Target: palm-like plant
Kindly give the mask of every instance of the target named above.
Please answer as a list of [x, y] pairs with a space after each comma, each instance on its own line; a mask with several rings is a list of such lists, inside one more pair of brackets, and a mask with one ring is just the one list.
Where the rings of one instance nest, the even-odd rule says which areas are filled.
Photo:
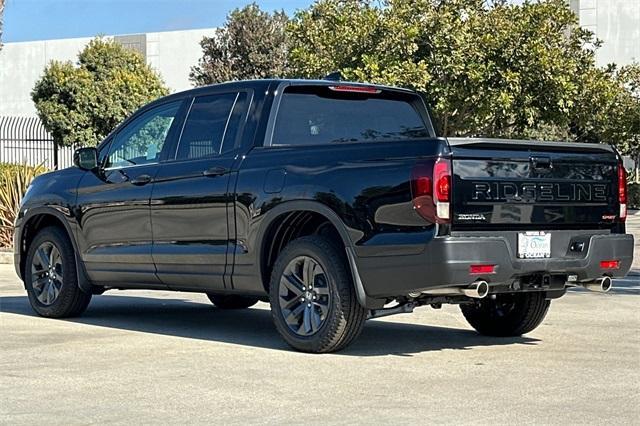
[[15, 220], [19, 211], [21, 201], [25, 194], [29, 185], [36, 176], [46, 171], [46, 168], [41, 165], [35, 167], [24, 165], [15, 165], [17, 166], [4, 167], [0, 169], [0, 247], [11, 247], [13, 243], [14, 225]]

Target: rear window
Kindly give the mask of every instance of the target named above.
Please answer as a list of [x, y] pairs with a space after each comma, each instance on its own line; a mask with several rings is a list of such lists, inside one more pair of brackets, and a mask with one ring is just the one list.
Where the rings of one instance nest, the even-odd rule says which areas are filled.
[[272, 145], [311, 145], [337, 143], [385, 141], [428, 138], [430, 135], [420, 110], [421, 106], [419, 99], [416, 95], [395, 92], [367, 93], [337, 92], [326, 86], [307, 87], [303, 86], [291, 86], [285, 89], [280, 103], [273, 134]]

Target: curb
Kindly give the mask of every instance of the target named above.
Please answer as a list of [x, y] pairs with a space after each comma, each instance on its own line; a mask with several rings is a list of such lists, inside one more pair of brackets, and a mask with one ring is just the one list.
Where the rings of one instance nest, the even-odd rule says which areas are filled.
[[12, 250], [0, 249], [0, 264], [12, 264], [13, 262], [13, 254]]

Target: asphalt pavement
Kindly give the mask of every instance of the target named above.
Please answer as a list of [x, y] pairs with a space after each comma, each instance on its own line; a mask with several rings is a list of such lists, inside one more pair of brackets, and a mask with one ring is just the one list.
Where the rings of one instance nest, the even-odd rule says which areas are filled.
[[369, 321], [357, 342], [338, 354], [312, 355], [291, 351], [275, 332], [266, 303], [244, 311], [222, 311], [214, 308], [202, 294], [141, 291], [114, 291], [95, 297], [84, 316], [69, 321], [35, 317], [11, 265], [0, 265], [0, 424], [89, 424], [93, 423], [138, 424], [266, 423], [271, 424], [423, 424], [427, 423], [526, 424], [638, 424], [640, 412], [640, 273], [634, 272], [625, 280], [616, 280], [614, 290], [605, 295], [575, 289], [554, 303], [541, 327], [521, 338], [485, 338], [472, 331], [454, 305], [437, 310], [424, 307], [412, 313]]

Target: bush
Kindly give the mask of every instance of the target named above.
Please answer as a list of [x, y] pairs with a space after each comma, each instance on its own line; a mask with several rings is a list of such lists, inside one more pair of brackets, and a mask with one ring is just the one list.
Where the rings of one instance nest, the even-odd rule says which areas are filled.
[[51, 135], [58, 146], [71, 146], [75, 145], [94, 146], [110, 133], [121, 121], [141, 106], [159, 97], [169, 93], [158, 73], [148, 65], [142, 55], [112, 40], [103, 39], [98, 37], [89, 42], [79, 54], [77, 63], [53, 61], [47, 65], [42, 76], [36, 83], [31, 96], [43, 125]]
[[0, 162], [0, 247], [11, 247], [13, 243], [14, 226], [15, 218], [19, 211], [20, 203], [31, 181], [38, 175], [46, 171], [46, 167], [40, 166], [35, 167], [24, 165], [4, 164]]
[[640, 183], [629, 183], [628, 188], [628, 209], [640, 209]]

